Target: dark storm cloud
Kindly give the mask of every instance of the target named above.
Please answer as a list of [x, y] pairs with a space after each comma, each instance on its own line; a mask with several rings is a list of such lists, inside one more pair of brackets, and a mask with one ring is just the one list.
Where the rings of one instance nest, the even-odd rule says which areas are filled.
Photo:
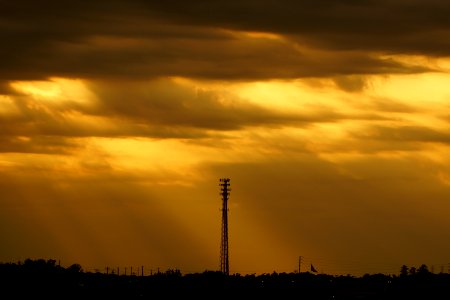
[[258, 79], [277, 78], [320, 77], [338, 74], [368, 74], [424, 72], [426, 68], [415, 66], [406, 66], [389, 59], [381, 59], [364, 53], [342, 52], [338, 55], [328, 52], [315, 52], [298, 50], [295, 45], [284, 40], [275, 40], [253, 37], [239, 37], [216, 39], [208, 39], [143, 37], [137, 38], [111, 37], [86, 38], [75, 42], [59, 41], [48, 41], [34, 49], [35, 45], [28, 49], [34, 52], [31, 57], [27, 54], [16, 56], [14, 48], [5, 53], [4, 72], [0, 74], [4, 79], [23, 79], [42, 78], [54, 76], [90, 78], [114, 77], [125, 78], [139, 78], [169, 76], [177, 76], [218, 79]]
[[361, 91], [366, 86], [366, 82], [363, 76], [356, 76], [352, 75], [350, 76], [339, 76], [334, 78], [333, 80], [338, 87], [343, 90], [350, 92], [354, 92]]
[[0, 153], [10, 152], [21, 153], [31, 153], [54, 154], [68, 154], [80, 147], [80, 146], [69, 139], [64, 139], [60, 137], [50, 136], [39, 136], [25, 137], [4, 135], [0, 135]]
[[270, 127], [291, 126], [305, 126], [318, 122], [335, 122], [341, 119], [351, 118], [329, 110], [319, 110], [312, 112], [299, 113], [271, 110], [251, 103], [230, 94], [193, 88], [177, 84], [169, 80], [157, 80], [145, 83], [125, 82], [116, 85], [110, 82], [102, 83], [91, 83], [90, 88], [102, 100], [95, 113], [125, 118], [133, 121], [165, 126], [219, 130], [234, 130], [250, 126], [266, 126]]
[[404, 113], [414, 113], [419, 111], [419, 109], [415, 108], [414, 107], [404, 103], [402, 103], [394, 99], [381, 97], [372, 97], [371, 99], [371, 103], [369, 106], [377, 111], [385, 112]]
[[342, 1], [323, 0], [315, 1], [302, 0], [258, 1], [251, 0], [237, 1], [228, 1], [224, 0], [208, 1], [202, 0], [185, 2], [173, 1], [150, 1], [147, 5], [167, 17], [181, 22], [248, 30], [271, 32], [295, 36], [301, 41], [320, 47], [338, 50], [355, 50], [378, 51], [390, 53], [418, 53], [428, 55], [442, 55], [446, 56], [450, 54], [450, 21], [448, 17], [450, 10], [450, 6], [446, 0], [423, 1], [419, 0], [387, 0], [375, 1], [371, 0], [359, 1], [350, 0]]
[[[187, 128], [158, 125], [148, 122], [139, 122], [132, 120], [103, 115], [95, 116], [86, 116], [80, 119], [82, 113], [90, 112], [90, 109], [78, 107], [77, 111], [56, 109], [50, 105], [46, 106], [37, 106], [31, 101], [26, 101], [19, 109], [18, 113], [12, 116], [0, 116], [0, 152], [22, 152], [45, 153], [66, 153], [72, 151], [74, 147], [78, 147], [77, 143], [72, 143], [66, 139], [81, 137], [125, 137], [129, 136], [140, 137], [169, 138], [199, 138], [209, 136], [205, 132], [192, 128]], [[75, 116], [69, 116], [74, 112]], [[16, 103], [21, 102], [16, 99]]]
[[[406, 66], [397, 62], [380, 58], [369, 52], [437, 54], [448, 50], [447, 21], [439, 17], [444, 15], [446, 7], [437, 2], [426, 3], [423, 10], [417, 2], [410, 4], [399, 2], [358, 2], [300, 1], [241, 1], [237, 2], [221, 1], [126, 1], [92, 1], [88, 2], [70, 1], [2, 1], [0, 29], [1, 49], [0, 78], [5, 80], [45, 78], [51, 76], [92, 78], [111, 77], [142, 77], [177, 76], [223, 79], [237, 79], [318, 77], [357, 74], [406, 73], [427, 71], [423, 66]], [[260, 37], [236, 36], [225, 29], [273, 32], [284, 36], [285, 40], [269, 39]], [[430, 20], [430, 14], [435, 12], [437, 17]]]
[[373, 126], [364, 133], [355, 134], [353, 135], [359, 139], [372, 139], [384, 141], [395, 141], [404, 143], [407, 142], [432, 142], [437, 143], [450, 144], [450, 132], [439, 130], [433, 129], [428, 127], [420, 126]]
[[0, 95], [16, 95], [19, 93], [13, 89], [7, 81], [1, 81], [0, 79]]

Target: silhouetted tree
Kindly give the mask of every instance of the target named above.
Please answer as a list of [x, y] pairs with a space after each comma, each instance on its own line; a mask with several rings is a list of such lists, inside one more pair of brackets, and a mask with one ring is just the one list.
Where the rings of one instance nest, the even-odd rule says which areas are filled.
[[409, 268], [405, 265], [404, 264], [401, 268], [400, 272], [400, 276], [404, 277], [408, 275], [408, 272]]
[[178, 269], [168, 269], [164, 274], [167, 276], [177, 277], [181, 277], [181, 275], [182, 275], [180, 270]]
[[430, 271], [429, 271], [427, 266], [424, 264], [423, 264], [418, 268], [417, 273], [419, 275], [425, 275], [430, 274]]
[[67, 268], [68, 271], [72, 273], [79, 273], [83, 271], [81, 265], [77, 264], [72, 264], [71, 266]]
[[412, 275], [416, 275], [416, 270], [418, 270], [414, 267], [411, 267], [409, 270], [409, 274]]

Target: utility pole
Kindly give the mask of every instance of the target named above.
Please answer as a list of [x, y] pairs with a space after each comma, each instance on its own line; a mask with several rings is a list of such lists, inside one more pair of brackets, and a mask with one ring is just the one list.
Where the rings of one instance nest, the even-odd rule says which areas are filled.
[[229, 251], [228, 238], [228, 198], [230, 194], [229, 192], [230, 180], [229, 178], [221, 178], [219, 186], [221, 186], [221, 191], [220, 195], [222, 196], [222, 219], [221, 238], [220, 261], [220, 270], [224, 275], [229, 275], [229, 254], [228, 249]]
[[301, 270], [302, 256], [299, 256], [298, 267], [298, 272], [300, 275]]

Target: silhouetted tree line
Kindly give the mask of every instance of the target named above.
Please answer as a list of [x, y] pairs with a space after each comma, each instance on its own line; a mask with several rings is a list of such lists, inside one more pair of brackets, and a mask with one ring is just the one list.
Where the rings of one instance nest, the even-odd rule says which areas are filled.
[[215, 299], [220, 298], [236, 298], [249, 297], [253, 298], [291, 299], [447, 299], [450, 288], [450, 275], [445, 273], [435, 274], [430, 272], [425, 264], [416, 269], [415, 267], [401, 266], [399, 275], [369, 274], [359, 277], [348, 275], [333, 275], [305, 273], [274, 273], [258, 275], [253, 274], [247, 275], [235, 274], [228, 276], [216, 271], [206, 271], [202, 273], [183, 274], [178, 270], [172, 269], [146, 276], [106, 274], [98, 272], [84, 272], [80, 264], [74, 264], [66, 268], [57, 265], [55, 260], [32, 260], [28, 259], [23, 262], [0, 264], [1, 299], [50, 299], [122, 299], [201, 298]]

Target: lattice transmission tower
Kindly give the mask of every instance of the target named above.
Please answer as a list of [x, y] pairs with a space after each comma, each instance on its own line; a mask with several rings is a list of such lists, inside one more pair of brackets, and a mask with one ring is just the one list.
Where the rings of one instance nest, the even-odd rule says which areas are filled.
[[221, 191], [220, 195], [222, 196], [222, 215], [221, 238], [220, 261], [220, 271], [226, 275], [229, 275], [229, 261], [228, 230], [228, 209], [227, 205], [230, 192], [230, 178], [221, 178], [219, 186], [221, 187]]

